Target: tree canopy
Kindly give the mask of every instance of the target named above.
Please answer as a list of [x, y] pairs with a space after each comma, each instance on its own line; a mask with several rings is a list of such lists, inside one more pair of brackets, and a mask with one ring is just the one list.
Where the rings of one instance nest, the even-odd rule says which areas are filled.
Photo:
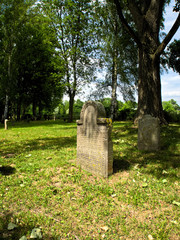
[[[0, 96], [1, 114], [5, 120], [9, 114], [19, 120], [24, 115], [31, 109], [34, 118], [40, 118], [46, 112], [53, 112], [61, 103], [62, 96], [65, 92], [69, 97], [69, 121], [73, 120], [73, 112], [78, 108], [74, 106], [76, 96], [84, 91], [86, 84], [90, 89], [90, 83], [96, 84], [96, 93], [90, 92], [91, 98], [94, 96], [99, 98], [104, 91], [111, 94], [111, 117], [115, 119], [118, 108], [117, 94], [119, 89], [125, 100], [133, 100], [133, 94], [138, 88], [138, 106], [136, 119], [145, 114], [151, 114], [164, 122], [161, 94], [160, 67], [160, 56], [178, 28], [180, 19], [179, 15], [171, 29], [161, 42], [160, 35], [160, 30], [163, 25], [163, 14], [166, 6], [170, 1], [165, 1], [115, 0], [97, 1], [85, 0], [64, 0], [60, 1], [52, 0], [32, 1], [16, 0], [2, 0], [0, 4]], [[179, 72], [179, 40], [175, 40], [168, 48], [168, 65], [175, 71]], [[99, 69], [106, 72], [102, 80], [97, 79], [97, 73]], [[173, 11], [178, 11], [180, 2], [176, 1]], [[77, 105], [82, 105], [78, 101]]]
[[[138, 47], [139, 51], [139, 69], [138, 92], [138, 112], [136, 120], [145, 114], [149, 114], [160, 119], [161, 123], [165, 123], [162, 106], [161, 95], [160, 66], [160, 56], [171, 39], [179, 27], [180, 23], [180, 13], [178, 16], [174, 24], [171, 29], [161, 43], [160, 40], [160, 29], [162, 25], [163, 14], [166, 4], [170, 1], [165, 1], [159, 0], [155, 1], [151, 0], [145, 1], [136, 0], [136, 1], [129, 0], [125, 1], [117, 0], [112, 0], [109, 2], [114, 2], [119, 16], [119, 20], [123, 25], [126, 30], [132, 38], [136, 43]], [[133, 21], [134, 25], [128, 22], [124, 12], [128, 9], [131, 14]]]
[[43, 2], [43, 11], [47, 14], [51, 21], [51, 25], [53, 26], [56, 33], [58, 39], [58, 43], [57, 47], [60, 55], [62, 56], [64, 61], [65, 73], [64, 80], [66, 92], [69, 97], [69, 121], [72, 121], [73, 117], [73, 111], [74, 99], [77, 93], [79, 93], [84, 84], [92, 79], [93, 79], [94, 67], [95, 62], [93, 56], [96, 40], [95, 36], [93, 35], [94, 31], [93, 13], [93, 6], [92, 1], [88, 0], [81, 1], [79, 0], [75, 1], [71, 0], [61, 1], [53, 1], [47, 0]]
[[167, 54], [166, 59], [166, 61], [169, 67], [173, 69], [173, 71], [175, 71], [180, 74], [180, 40], [174, 40], [169, 46], [166, 53]]
[[15, 0], [10, 2], [4, 0], [1, 4], [1, 13], [0, 11], [1, 22], [0, 31], [1, 37], [0, 45], [2, 50], [0, 54], [1, 67], [0, 70], [1, 102], [5, 104], [4, 118], [8, 118], [8, 114], [15, 115], [18, 120], [21, 115], [25, 114], [27, 108], [32, 105], [34, 118], [37, 114], [37, 106], [39, 109], [39, 113], [41, 116], [42, 109], [53, 108], [55, 102], [57, 102], [56, 98], [61, 99], [62, 97], [62, 86], [63, 64], [61, 58], [57, 55], [56, 48], [56, 37], [50, 26], [47, 18], [41, 14], [39, 14], [32, 0], [30, 3], [19, 0]]

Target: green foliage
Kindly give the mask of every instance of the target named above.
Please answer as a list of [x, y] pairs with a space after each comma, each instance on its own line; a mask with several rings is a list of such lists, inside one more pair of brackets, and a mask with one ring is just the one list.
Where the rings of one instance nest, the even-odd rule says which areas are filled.
[[76, 119], [80, 119], [80, 113], [83, 106], [84, 102], [80, 101], [82, 100], [77, 99], [74, 104], [74, 109], [73, 107], [74, 115], [75, 120]]
[[[133, 120], [135, 116], [137, 108], [137, 103], [132, 101], [128, 101], [123, 103], [124, 102], [118, 101], [118, 105], [117, 118], [116, 120], [121, 121], [129, 120]], [[106, 113], [106, 117], [111, 117], [111, 98], [107, 98], [100, 100], [100, 101], [103, 105], [105, 109]]]
[[26, 109], [31, 105], [33, 105], [33, 116], [37, 115], [37, 110], [39, 110], [39, 117], [41, 117], [41, 112], [45, 109], [48, 111], [52, 111], [58, 104], [62, 96], [63, 86], [62, 87], [63, 67], [63, 63], [56, 50], [56, 36], [49, 24], [48, 18], [37, 11], [36, 5], [33, 6], [33, 1], [29, 2], [19, 1], [14, 0], [10, 2], [6, 2], [3, 6], [5, 6], [1, 12], [1, 21], [0, 32], [2, 36], [1, 46], [3, 50], [0, 54], [0, 60], [1, 64], [0, 71], [0, 94], [4, 100], [7, 94], [9, 97], [9, 104], [10, 116], [15, 115], [19, 120], [21, 116], [26, 114]]
[[175, 5], [173, 11], [178, 12], [180, 11], [180, 4], [179, 0], [175, 0]]
[[165, 101], [162, 103], [165, 116], [166, 120], [169, 122], [180, 122], [180, 107], [175, 100], [172, 99], [168, 101]]
[[[96, 86], [96, 90], [90, 94], [91, 98], [100, 99], [109, 93], [115, 92], [116, 96], [118, 91], [123, 95], [124, 101], [132, 100], [135, 90], [135, 86], [137, 83], [137, 47], [134, 41], [131, 40], [119, 21], [119, 17], [112, 1], [99, 1], [99, 5], [96, 9], [98, 30], [97, 36], [100, 40], [99, 47], [100, 69], [105, 71], [106, 73], [105, 79], [97, 79]], [[128, 12], [125, 12], [127, 18], [130, 24], [132, 20]]]
[[134, 120], [135, 115], [137, 110], [137, 103], [132, 101], [129, 101], [125, 102], [122, 106], [122, 102], [120, 106], [119, 105], [118, 114], [118, 120], [124, 121], [125, 120]]
[[100, 101], [103, 105], [105, 109], [106, 113], [106, 117], [110, 117], [111, 113], [111, 98], [104, 98], [104, 99]]
[[175, 40], [169, 45], [168, 50], [168, 66], [172, 68], [175, 71], [180, 74], [180, 40]]
[[65, 66], [65, 74], [63, 78], [66, 92], [69, 97], [69, 113], [70, 117], [69, 119], [71, 122], [73, 115], [73, 109], [74, 99], [76, 94], [80, 92], [82, 87], [86, 83], [90, 81], [93, 77], [95, 62], [93, 58], [94, 47], [96, 42], [96, 38], [93, 33], [94, 29], [93, 28], [93, 2], [89, 0], [77, 1], [68, 0], [66, 1], [56, 1], [44, 0], [40, 5], [40, 9], [43, 9], [43, 11], [49, 18], [56, 34], [58, 37], [58, 42], [57, 47], [60, 55], [63, 58]]

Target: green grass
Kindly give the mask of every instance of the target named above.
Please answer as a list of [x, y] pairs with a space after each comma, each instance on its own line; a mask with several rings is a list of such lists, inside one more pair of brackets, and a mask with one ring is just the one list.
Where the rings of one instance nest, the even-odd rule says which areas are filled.
[[[65, 123], [58, 121], [45, 121], [44, 122], [16, 123], [9, 126], [9, 130], [4, 130], [3, 125], [0, 126], [0, 239], [19, 239], [24, 235], [29, 239], [33, 228], [41, 228], [43, 239], [78, 239], [82, 240], [99, 239], [120, 239], [124, 240], [149, 239], [150, 235], [155, 239], [169, 239], [176, 240], [180, 239], [180, 167], [180, 124], [172, 124], [161, 128], [161, 151], [153, 153], [142, 152], [137, 149], [137, 129], [129, 122], [116, 122], [113, 127], [114, 173], [106, 180], [79, 169], [76, 165], [76, 124]], [[14, 223], [19, 227], [8, 232], [7, 227], [10, 222]]]

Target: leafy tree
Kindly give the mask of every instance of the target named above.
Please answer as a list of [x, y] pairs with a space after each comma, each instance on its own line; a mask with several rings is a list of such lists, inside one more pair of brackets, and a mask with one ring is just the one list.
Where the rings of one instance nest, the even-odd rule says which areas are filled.
[[80, 116], [81, 110], [83, 106], [84, 102], [80, 101], [82, 100], [77, 99], [74, 104], [74, 108], [73, 112], [74, 110], [74, 114], [76, 118], [76, 119], [80, 119]]
[[165, 101], [161, 104], [163, 104], [163, 108], [165, 115], [166, 120], [170, 122], [179, 122], [180, 120], [180, 107], [175, 100], [171, 99], [170, 101]]
[[36, 118], [36, 111], [38, 106], [40, 117], [44, 108], [45, 108], [49, 111], [57, 106], [62, 96], [62, 87], [63, 65], [62, 60], [58, 55], [56, 51], [56, 37], [54, 31], [49, 26], [48, 18], [37, 11], [36, 5], [33, 5], [33, 0], [28, 5], [28, 1], [18, 0], [11, 1], [4, 1], [1, 5], [1, 19], [0, 32], [2, 39], [0, 42], [1, 49], [0, 58], [1, 63], [0, 72], [0, 89], [4, 99], [5, 99], [5, 109], [4, 114], [6, 119], [8, 112], [8, 105], [10, 106], [13, 113], [17, 115], [18, 120], [22, 114], [24, 114], [28, 106], [32, 104], [33, 108], [33, 114]]
[[180, 111], [180, 107], [175, 100], [172, 99], [168, 101], [165, 101], [161, 104], [163, 104], [163, 109], [167, 111], [178, 111], [176, 110]]
[[105, 98], [100, 101], [103, 105], [105, 109], [106, 113], [106, 117], [110, 117], [111, 115], [111, 107], [112, 99], [110, 98]]
[[[19, 63], [18, 66], [17, 91], [18, 95], [17, 97], [17, 101], [18, 110], [22, 109], [21, 108], [21, 104], [23, 103], [25, 109], [29, 104], [33, 104], [33, 115], [35, 118], [37, 114], [36, 112], [37, 106], [39, 110], [38, 116], [41, 117], [43, 108], [46, 108], [50, 113], [57, 106], [62, 96], [62, 69], [63, 65], [61, 60], [57, 54], [54, 46], [53, 41], [55, 41], [54, 36], [50, 31], [46, 21], [43, 17], [35, 16], [33, 19], [33, 25], [31, 22], [27, 22], [21, 30], [20, 38], [18, 40], [17, 44], [16, 59]], [[41, 25], [39, 26], [40, 21]]]
[[130, 101], [130, 100], [126, 102], [125, 103], [120, 105], [118, 111], [118, 119], [121, 120], [134, 120], [135, 115], [137, 110], [137, 103], [133, 101]]
[[[162, 23], [163, 12], [166, 5], [167, 1], [158, 0], [156, 1], [151, 0], [145, 1], [135, 0], [137, 1], [129, 0], [125, 1], [121, 0], [111, 0], [115, 5], [121, 22], [125, 28], [137, 45], [139, 50], [139, 69], [138, 92], [138, 104], [137, 119], [145, 114], [150, 114], [160, 119], [161, 123], [165, 123], [165, 120], [163, 116], [163, 111], [162, 107], [161, 94], [160, 69], [160, 56], [171, 39], [179, 27], [180, 23], [180, 13], [178, 16], [174, 24], [171, 29], [162, 42], [160, 42], [159, 36]], [[135, 27], [132, 27], [127, 20], [124, 14], [124, 10], [128, 9], [132, 15], [133, 21]]]
[[174, 40], [169, 46], [167, 52], [167, 60], [166, 58], [168, 66], [172, 68], [175, 71], [180, 74], [180, 40]]
[[[128, 98], [133, 98], [133, 91], [136, 89], [132, 86], [137, 82], [137, 48], [135, 43], [130, 39], [128, 34], [124, 30], [118, 20], [117, 10], [114, 8], [114, 4], [107, 2], [106, 5], [106, 13], [109, 13], [105, 16], [104, 35], [106, 36], [105, 41], [105, 45], [104, 49], [106, 53], [107, 70], [108, 70], [106, 77], [107, 82], [109, 81], [112, 89], [111, 96], [111, 118], [114, 119], [117, 117], [117, 109], [118, 105], [117, 100], [117, 86], [125, 99], [127, 101]], [[109, 7], [112, 11], [107, 11]]]
[[82, 86], [84, 86], [85, 82], [91, 80], [93, 76], [94, 67], [92, 59], [93, 46], [95, 40], [95, 36], [93, 36], [93, 19], [92, 15], [93, 13], [92, 9], [93, 9], [92, 1], [88, 0], [82, 0], [84, 1], [76, 0], [77, 1], [69, 0], [56, 1], [52, 0], [43, 0], [44, 5], [43, 9], [50, 18], [55, 30], [58, 37], [59, 43], [57, 47], [59, 50], [59, 54], [63, 57], [65, 66], [65, 76], [64, 80], [66, 88], [66, 91], [69, 97], [69, 121], [72, 121], [73, 117], [73, 111], [74, 99], [76, 95], [81, 89]]
[[128, 34], [122, 29], [117, 12], [114, 5], [110, 2], [104, 2], [100, 1], [96, 11], [98, 19], [99, 27], [98, 35], [100, 39], [100, 55], [101, 63], [102, 67], [106, 72], [105, 80], [97, 79], [96, 90], [92, 93], [91, 91], [90, 98], [101, 99], [106, 95], [111, 93], [111, 106], [110, 115], [113, 120], [117, 117], [118, 102], [117, 101], [117, 89], [123, 94], [124, 100], [127, 100], [128, 98], [133, 99], [133, 94], [135, 89], [134, 85], [137, 80], [137, 47], [135, 43], [130, 39]]
[[[14, 86], [14, 82], [16, 70], [16, 65], [14, 59], [14, 52], [16, 48], [16, 41], [19, 35], [18, 33], [20, 27], [23, 23], [25, 21], [27, 9], [29, 8], [29, 4], [27, 3], [23, 0], [12, 0], [14, 1], [6, 0], [2, 0], [0, 4], [0, 26], [1, 44], [0, 42], [1, 48], [0, 58], [1, 64], [1, 72], [0, 79], [2, 88], [4, 92], [4, 99], [5, 103], [4, 114], [4, 119], [8, 117], [9, 98], [10, 98], [13, 92]], [[30, 3], [33, 4], [33, 1]]]

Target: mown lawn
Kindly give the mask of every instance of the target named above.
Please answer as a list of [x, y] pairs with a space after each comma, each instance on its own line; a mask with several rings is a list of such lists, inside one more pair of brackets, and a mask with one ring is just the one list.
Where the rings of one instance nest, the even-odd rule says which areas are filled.
[[[137, 128], [129, 122], [115, 122], [113, 128], [114, 174], [107, 179], [99, 178], [79, 169], [76, 165], [76, 123], [71, 124], [58, 121], [45, 121], [43, 122], [20, 123], [10, 124], [8, 131], [4, 129], [2, 124], [0, 128], [0, 239], [9, 239], [18, 240], [23, 236], [30, 240], [31, 230], [35, 228], [41, 229], [43, 239], [75, 239], [79, 240], [90, 239], [132, 240], [149, 239], [169, 239], [176, 240], [180, 239], [180, 124], [172, 124], [161, 128], [161, 151], [155, 153], [141, 152], [137, 150]], [[9, 223], [15, 223], [18, 227], [12, 230], [7, 230]]]

